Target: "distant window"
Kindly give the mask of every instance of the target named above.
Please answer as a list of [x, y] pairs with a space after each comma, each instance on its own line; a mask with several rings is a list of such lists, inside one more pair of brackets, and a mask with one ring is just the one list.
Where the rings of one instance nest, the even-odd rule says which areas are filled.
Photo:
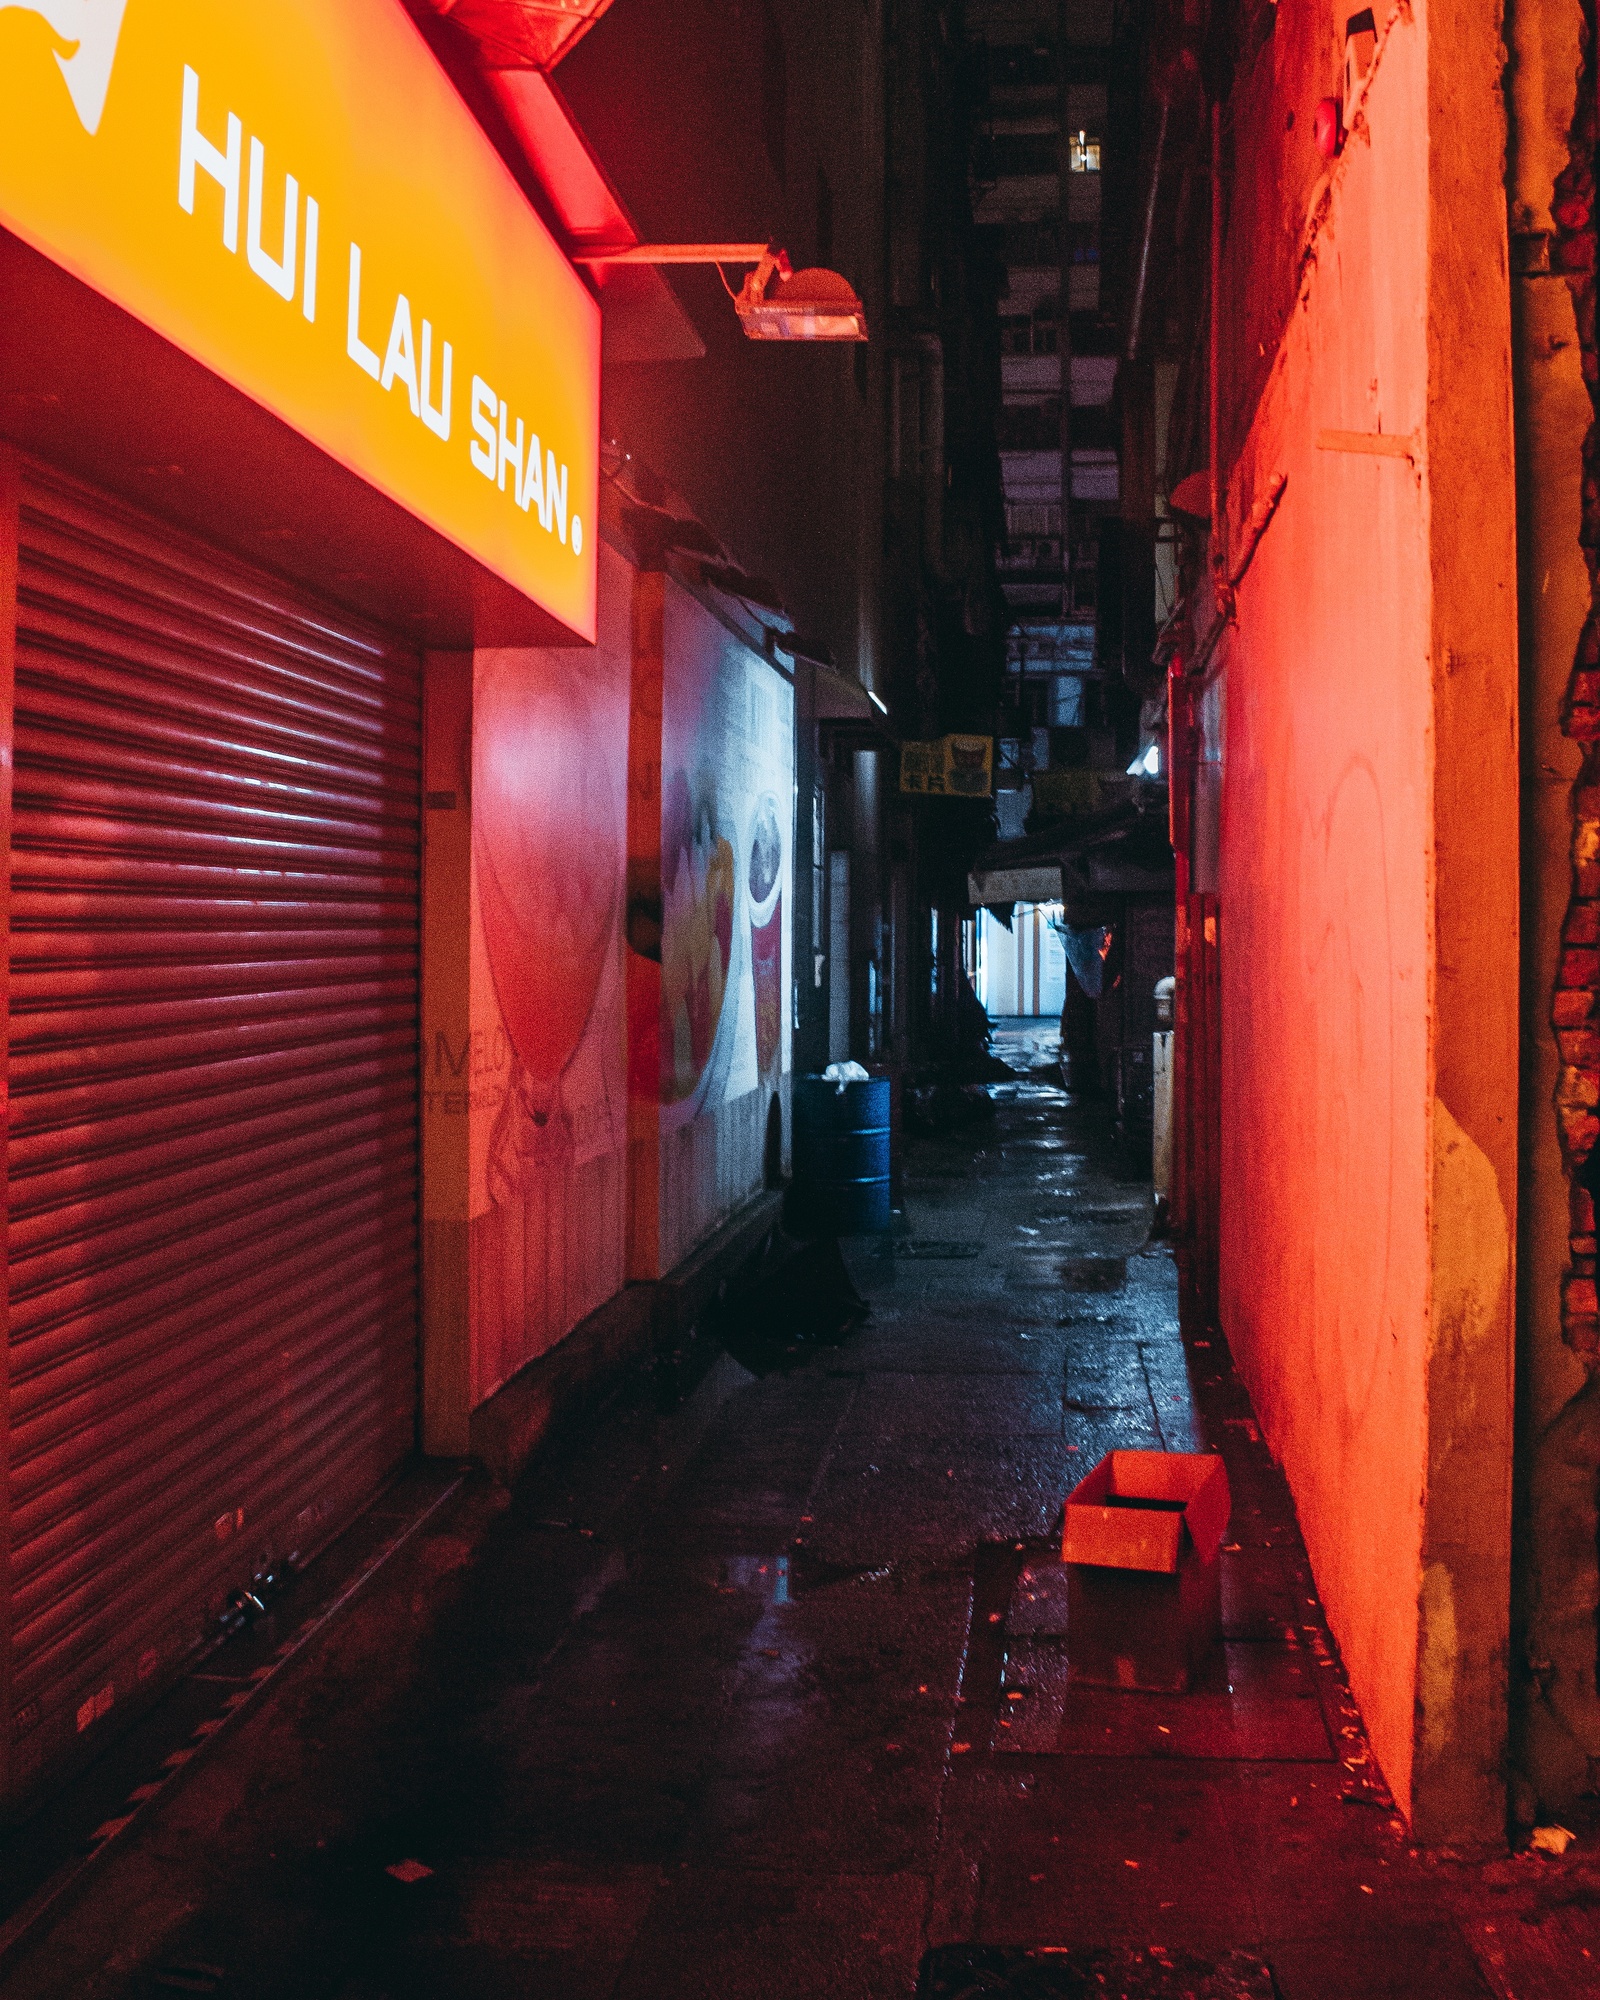
[[988, 56], [990, 82], [998, 87], [1016, 89], [1040, 88], [1053, 84], [1056, 74], [1054, 50], [1048, 46], [1001, 46], [990, 48]]
[[1008, 266], [1049, 266], [1056, 263], [1059, 255], [1059, 235], [1057, 218], [1049, 217], [1039, 221], [1005, 225], [1002, 238], [1002, 257]]
[[786, 55], [781, 30], [769, 0], [764, 12], [762, 66], [762, 106], [764, 138], [767, 152], [773, 168], [780, 180], [786, 179], [787, 79]]
[[1021, 503], [1006, 506], [1007, 534], [1014, 536], [1058, 535], [1060, 527], [1060, 509], [1058, 505], [1037, 503]]
[[1031, 352], [1032, 323], [1026, 316], [1007, 316], [1000, 320], [1001, 351], [1008, 354], [1026, 354]]
[[1072, 172], [1098, 173], [1101, 169], [1101, 140], [1097, 137], [1092, 138], [1081, 130], [1071, 138], [1069, 153], [1069, 165]]
[[997, 176], [1038, 177], [1055, 175], [1058, 171], [1057, 138], [1052, 134], [1002, 134], [994, 135], [992, 146], [992, 169]]

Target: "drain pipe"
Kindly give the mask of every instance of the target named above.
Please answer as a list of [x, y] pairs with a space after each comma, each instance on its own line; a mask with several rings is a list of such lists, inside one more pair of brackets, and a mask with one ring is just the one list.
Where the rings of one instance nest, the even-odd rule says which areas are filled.
[[1134, 297], [1131, 310], [1126, 359], [1131, 363], [1137, 358], [1158, 197], [1170, 112], [1170, 97], [1162, 96], [1150, 183], [1138, 262]]
[[1219, 100], [1211, 108], [1211, 218], [1208, 359], [1209, 493], [1210, 533], [1209, 560], [1214, 579], [1221, 588], [1225, 575], [1219, 441], [1219, 331], [1222, 254], [1222, 174], [1221, 105]]

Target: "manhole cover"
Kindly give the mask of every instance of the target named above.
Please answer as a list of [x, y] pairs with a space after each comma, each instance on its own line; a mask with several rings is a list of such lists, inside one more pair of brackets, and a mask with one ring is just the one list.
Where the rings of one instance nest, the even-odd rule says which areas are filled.
[[1204, 1958], [1182, 1951], [1152, 1947], [1122, 1950], [1014, 1949], [959, 1945], [936, 1948], [924, 1956], [916, 1990], [917, 2000], [1043, 2000], [1277, 2000], [1271, 1972], [1263, 1961], [1240, 1951]]
[[941, 1260], [960, 1260], [976, 1258], [982, 1247], [980, 1243], [932, 1239], [886, 1239], [879, 1246], [877, 1254], [880, 1258], [936, 1261]]

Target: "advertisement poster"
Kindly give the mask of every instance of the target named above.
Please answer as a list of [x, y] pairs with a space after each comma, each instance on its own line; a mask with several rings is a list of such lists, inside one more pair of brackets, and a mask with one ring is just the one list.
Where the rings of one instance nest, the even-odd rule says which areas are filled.
[[610, 553], [620, 575], [603, 595], [602, 631], [596, 650], [482, 650], [475, 656], [473, 697], [471, 977], [474, 1068], [469, 1174], [473, 1403], [480, 1401], [622, 1287], [626, 1192], [625, 991], [621, 935], [626, 852], [629, 691], [626, 572]]
[[[658, 1164], [654, 1213], [650, 1213], [648, 1171], [636, 1176], [646, 1212], [635, 1216], [635, 1276], [670, 1270], [762, 1186], [775, 1123], [786, 1122], [791, 1046], [793, 799], [793, 690], [786, 678], [725, 628], [687, 592], [668, 580], [660, 605], [659, 975], [632, 981], [631, 1081], [636, 1142], [654, 1150]], [[635, 935], [647, 956], [654, 940]]]

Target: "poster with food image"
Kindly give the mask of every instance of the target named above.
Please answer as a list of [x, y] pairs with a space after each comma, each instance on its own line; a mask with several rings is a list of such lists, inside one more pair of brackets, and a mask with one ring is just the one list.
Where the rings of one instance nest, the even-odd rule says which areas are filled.
[[[679, 1129], [763, 1088], [767, 1095], [790, 1065], [789, 1009], [793, 784], [793, 689], [785, 676], [724, 627], [686, 591], [669, 588], [665, 606], [662, 710], [660, 1094], [664, 1127]], [[718, 1172], [724, 1193], [743, 1178], [725, 1155], [732, 1138], [724, 1128]], [[748, 1122], [762, 1109], [752, 1101]]]
[[777, 1073], [783, 1042], [783, 869], [785, 849], [779, 799], [769, 791], [758, 799], [750, 837], [746, 891], [749, 913], [757, 1075], [765, 1082]]
[[718, 1039], [732, 964], [736, 855], [718, 811], [717, 773], [711, 764], [702, 764], [692, 779], [682, 767], [670, 774], [664, 789], [662, 848], [662, 1098], [668, 1104], [693, 1098], [711, 1081], [711, 1056]]

